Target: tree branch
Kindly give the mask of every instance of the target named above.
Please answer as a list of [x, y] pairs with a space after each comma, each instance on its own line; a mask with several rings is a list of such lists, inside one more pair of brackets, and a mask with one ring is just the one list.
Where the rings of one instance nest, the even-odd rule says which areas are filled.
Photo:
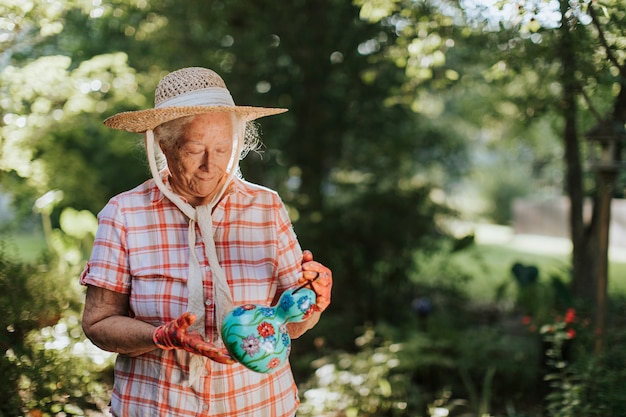
[[607, 57], [619, 70], [621, 76], [626, 78], [626, 67], [621, 65], [613, 53], [604, 35], [604, 31], [602, 29], [598, 20], [597, 15], [593, 6], [591, 2], [588, 5], [588, 10], [589, 14], [592, 19], [594, 26], [598, 32], [599, 38], [601, 44], [604, 48], [606, 52]]
[[589, 111], [591, 112], [598, 122], [602, 122], [605, 120], [602, 116], [593, 105], [593, 104], [589, 96], [584, 90], [581, 86], [580, 91], [584, 99], [588, 106]]

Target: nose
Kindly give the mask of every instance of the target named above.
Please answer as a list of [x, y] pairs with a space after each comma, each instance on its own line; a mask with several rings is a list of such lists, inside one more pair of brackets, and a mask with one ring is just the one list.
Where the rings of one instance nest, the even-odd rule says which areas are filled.
[[211, 158], [212, 160], [211, 154], [207, 149], [204, 153], [202, 160], [202, 162], [200, 168], [206, 170], [204, 171], [208, 171], [210, 166], [211, 166]]

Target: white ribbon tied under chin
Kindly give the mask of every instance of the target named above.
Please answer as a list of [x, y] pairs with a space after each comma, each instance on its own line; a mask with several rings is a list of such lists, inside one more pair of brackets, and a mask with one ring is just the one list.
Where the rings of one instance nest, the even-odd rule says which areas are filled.
[[[158, 188], [173, 203], [189, 218], [188, 235], [189, 252], [188, 301], [188, 311], [196, 315], [196, 320], [188, 330], [198, 332], [206, 340], [206, 325], [203, 274], [195, 249], [197, 237], [195, 224], [199, 226], [204, 243], [205, 254], [209, 262], [212, 274], [216, 332], [212, 337], [213, 342], [216, 347], [224, 347], [219, 330], [225, 316], [234, 306], [232, 295], [224, 271], [221, 267], [218, 257], [213, 235], [212, 210], [220, 199], [235, 173], [237, 164], [239, 158], [232, 158], [228, 168], [229, 177], [225, 182], [222, 189], [210, 204], [194, 208], [171, 190], [164, 184], [157, 169], [154, 148], [154, 136], [152, 130], [147, 130], [146, 135], [146, 149], [151, 172]], [[201, 390], [200, 377], [206, 374], [207, 358], [199, 355], [190, 355], [189, 370], [189, 378], [185, 385]], [[234, 141], [233, 152], [241, 153], [242, 141], [238, 136], [241, 132], [236, 131]]]

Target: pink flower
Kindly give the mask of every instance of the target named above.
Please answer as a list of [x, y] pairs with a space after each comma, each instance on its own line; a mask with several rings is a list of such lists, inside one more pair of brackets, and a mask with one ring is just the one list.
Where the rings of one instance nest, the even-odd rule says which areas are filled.
[[242, 340], [241, 347], [246, 353], [252, 357], [259, 351], [259, 341], [254, 335], [250, 335], [248, 336]]

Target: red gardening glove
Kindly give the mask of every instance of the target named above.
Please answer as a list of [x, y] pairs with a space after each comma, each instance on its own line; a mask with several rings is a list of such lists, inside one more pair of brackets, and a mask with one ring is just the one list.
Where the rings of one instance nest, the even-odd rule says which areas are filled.
[[204, 356], [217, 362], [225, 364], [231, 364], [236, 361], [230, 356], [225, 348], [220, 349], [208, 342], [206, 342], [200, 334], [188, 332], [188, 328], [195, 322], [196, 316], [190, 312], [186, 312], [175, 320], [157, 327], [153, 333], [153, 340], [157, 347], [165, 350], [182, 349], [191, 353]]
[[302, 266], [303, 276], [298, 280], [301, 285], [307, 284], [316, 294], [316, 301], [315, 310], [322, 312], [327, 308], [331, 300], [332, 278], [332, 273], [330, 269], [319, 263], [313, 260], [313, 256], [310, 250], [305, 250], [303, 254]]

